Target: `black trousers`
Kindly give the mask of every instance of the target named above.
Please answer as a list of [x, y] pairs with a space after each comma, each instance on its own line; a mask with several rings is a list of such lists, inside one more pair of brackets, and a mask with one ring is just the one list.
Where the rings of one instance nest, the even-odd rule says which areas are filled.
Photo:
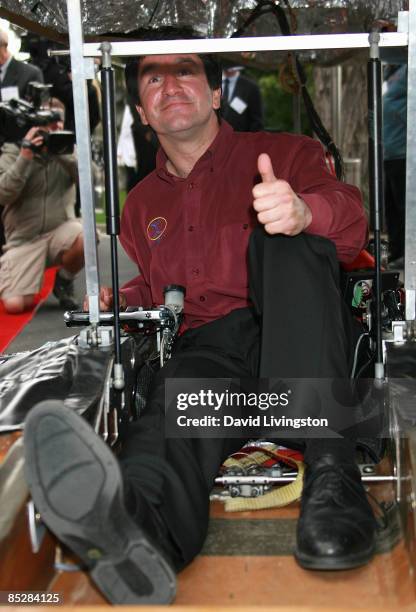
[[164, 382], [166, 378], [255, 377], [349, 377], [350, 322], [338, 290], [338, 265], [334, 246], [329, 240], [304, 234], [294, 237], [268, 236], [260, 226], [252, 234], [249, 247], [250, 289], [253, 307], [235, 310], [223, 318], [187, 332], [179, 339], [173, 356], [155, 377], [144, 414], [130, 426], [120, 457], [122, 471], [127, 489], [126, 498], [129, 510], [138, 522], [159, 541], [178, 569], [186, 565], [200, 551], [206, 536], [209, 512], [209, 495], [222, 462], [232, 453], [240, 449], [245, 439], [171, 439], [164, 436]]

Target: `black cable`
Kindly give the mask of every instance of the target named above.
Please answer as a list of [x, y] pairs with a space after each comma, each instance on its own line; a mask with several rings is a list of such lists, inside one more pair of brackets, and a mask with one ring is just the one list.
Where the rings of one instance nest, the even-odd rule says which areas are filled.
[[260, 0], [249, 16], [240, 28], [233, 33], [231, 37], [240, 37], [249, 26], [262, 15], [272, 12], [279, 22], [280, 29], [284, 35], [290, 35], [290, 28], [283, 10], [280, 6], [276, 6], [271, 0]]
[[302, 65], [294, 53], [296, 68], [300, 82], [302, 95], [307, 115], [313, 131], [329, 152], [333, 156], [334, 160], [336, 175], [339, 180], [342, 180], [344, 176], [343, 164], [342, 157], [339, 150], [333, 141], [332, 138], [324, 126], [319, 115], [316, 110], [306, 86], [307, 78]]
[[374, 351], [371, 355], [370, 359], [362, 366], [356, 375], [354, 379], [356, 382], [360, 377], [363, 372], [364, 372], [367, 367], [369, 367], [374, 360], [376, 356], [376, 354]]
[[[341, 154], [322, 122], [314, 106], [313, 102], [307, 89], [307, 77], [302, 65], [297, 57], [296, 53], [293, 53], [297, 75], [301, 90], [303, 101], [310, 125], [311, 129], [332, 156], [334, 160], [336, 175], [339, 180], [342, 180], [344, 176], [343, 163]], [[291, 29], [285, 13], [282, 7], [274, 4], [271, 0], [261, 0], [256, 6], [243, 24], [231, 37], [240, 37], [248, 27], [259, 17], [268, 13], [272, 13], [278, 21], [281, 32], [285, 36], [291, 35]], [[290, 8], [288, 1], [284, 0], [287, 7]]]
[[33, 0], [29, 6], [30, 11], [34, 13], [38, 10], [41, 5], [43, 4], [41, 0]]

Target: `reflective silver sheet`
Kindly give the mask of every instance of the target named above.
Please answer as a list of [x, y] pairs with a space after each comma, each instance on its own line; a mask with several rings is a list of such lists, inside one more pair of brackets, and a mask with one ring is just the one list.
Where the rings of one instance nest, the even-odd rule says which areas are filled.
[[[191, 25], [203, 35], [209, 37], [229, 37], [236, 29], [240, 27], [257, 3], [255, 0], [101, 0], [81, 0], [83, 19], [84, 35], [127, 34], [140, 28], [149, 27], [155, 28], [164, 25]], [[405, 7], [405, 0], [291, 0], [290, 4], [297, 19], [297, 33], [367, 32], [373, 21], [380, 18], [389, 19], [397, 17], [397, 12]], [[1, 6], [13, 13], [63, 34], [67, 32], [66, 7], [66, 0], [1, 0]], [[246, 35], [270, 35], [279, 33], [276, 21], [268, 16], [258, 21]], [[281, 0], [280, 5], [288, 12], [285, 3]]]

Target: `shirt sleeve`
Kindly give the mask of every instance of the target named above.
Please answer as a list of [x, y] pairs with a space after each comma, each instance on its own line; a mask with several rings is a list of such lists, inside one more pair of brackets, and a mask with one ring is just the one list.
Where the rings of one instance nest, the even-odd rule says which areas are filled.
[[[131, 202], [128, 198], [124, 208], [121, 221], [120, 242], [129, 257], [137, 266], [140, 271], [144, 271], [148, 266], [149, 262], [142, 253], [138, 249], [138, 240], [134, 230], [135, 224], [132, 217], [132, 209]], [[152, 296], [150, 286], [143, 273], [141, 273], [126, 283], [121, 287], [120, 291], [125, 297], [128, 306], [143, 306], [148, 307], [153, 305]]]
[[78, 164], [76, 155], [74, 153], [72, 154], [56, 155], [55, 158], [61, 165], [69, 175], [73, 183], [78, 183]]
[[29, 160], [20, 155], [17, 146], [16, 151], [2, 153], [0, 157], [0, 205], [5, 206], [11, 204], [17, 200], [26, 185], [29, 178], [32, 166], [32, 160]]
[[357, 188], [337, 180], [330, 172], [327, 166], [322, 146], [314, 140], [304, 137], [294, 151], [292, 155], [287, 179], [292, 188], [311, 210], [312, 216], [312, 222], [305, 231], [310, 234], [315, 234], [328, 238], [335, 244], [339, 261], [348, 263], [354, 260], [367, 243], [368, 235], [368, 223], [360, 192]]

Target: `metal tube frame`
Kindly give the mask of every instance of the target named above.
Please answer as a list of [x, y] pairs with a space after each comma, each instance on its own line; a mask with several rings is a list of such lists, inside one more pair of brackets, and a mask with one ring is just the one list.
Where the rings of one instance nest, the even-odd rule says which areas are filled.
[[406, 197], [405, 250], [405, 281], [406, 303], [406, 320], [414, 321], [416, 317], [416, 309], [415, 305], [416, 297], [416, 171], [415, 167], [416, 157], [416, 34], [416, 0], [409, 0], [409, 14], [408, 29], [409, 33], [408, 50], [408, 85], [407, 108], [407, 142]]
[[[277, 485], [290, 483], [295, 481], [297, 474], [288, 474], [290, 475], [278, 476], [227, 476], [227, 475], [215, 477], [215, 485], [227, 486], [228, 485]], [[380, 484], [393, 483], [397, 481], [397, 476], [391, 475], [363, 475], [361, 475], [361, 482], [368, 484]]]
[[340, 65], [331, 68], [331, 107], [332, 129], [331, 131], [334, 143], [341, 149], [342, 133], [341, 116], [342, 112], [342, 66]]
[[[83, 217], [86, 260], [86, 276], [92, 322], [98, 321], [98, 301], [99, 283], [96, 244], [95, 216], [93, 206], [89, 119], [85, 79], [87, 79], [86, 58], [101, 57], [102, 53], [100, 43], [83, 43], [80, 0], [67, 0], [68, 14], [68, 27], [70, 40], [75, 113], [80, 177], [81, 208]], [[368, 33], [361, 34], [338, 34], [282, 36], [223, 39], [173, 40], [163, 41], [130, 41], [112, 42], [112, 56], [153, 55], [175, 53], [206, 53], [248, 51], [340, 49], [345, 48], [366, 48], [370, 46]], [[413, 119], [416, 114], [416, 0], [409, 0], [408, 23], [407, 31], [380, 34], [379, 47], [395, 47], [408, 46], [409, 54], [408, 122], [407, 157], [407, 181], [405, 275], [406, 301], [406, 319], [415, 320], [416, 275], [416, 171], [411, 171], [416, 157], [416, 123]], [[401, 19], [402, 24], [407, 19]]]
[[[86, 283], [86, 288], [89, 299], [90, 322], [94, 325], [99, 322], [99, 274], [93, 188], [90, 124], [88, 99], [86, 79], [94, 77], [94, 69], [93, 60], [87, 62], [83, 54], [83, 39], [80, 0], [67, 0], [68, 18], [68, 28], [70, 44], [71, 68], [73, 91], [78, 163], [79, 184], [84, 238], [84, 248]], [[96, 334], [92, 333], [91, 338], [96, 338]]]
[[374, 239], [375, 271], [374, 281], [375, 329], [375, 379], [384, 379], [382, 333], [382, 312], [381, 293], [382, 287], [381, 264], [381, 212], [383, 204], [383, 154], [382, 131], [382, 87], [381, 64], [379, 52], [379, 33], [373, 31], [370, 35], [371, 46], [367, 69], [368, 91], [369, 176], [370, 211], [372, 216]]
[[120, 310], [117, 237], [120, 231], [119, 198], [117, 170], [115, 112], [115, 94], [114, 71], [112, 67], [111, 44], [106, 42], [101, 44], [102, 54], [102, 65], [101, 70], [104, 146], [105, 172], [106, 220], [107, 235], [110, 235], [111, 247], [111, 262], [114, 316], [114, 346], [115, 356], [114, 361], [113, 384], [114, 388], [120, 390], [124, 389], [124, 375], [121, 358]]

